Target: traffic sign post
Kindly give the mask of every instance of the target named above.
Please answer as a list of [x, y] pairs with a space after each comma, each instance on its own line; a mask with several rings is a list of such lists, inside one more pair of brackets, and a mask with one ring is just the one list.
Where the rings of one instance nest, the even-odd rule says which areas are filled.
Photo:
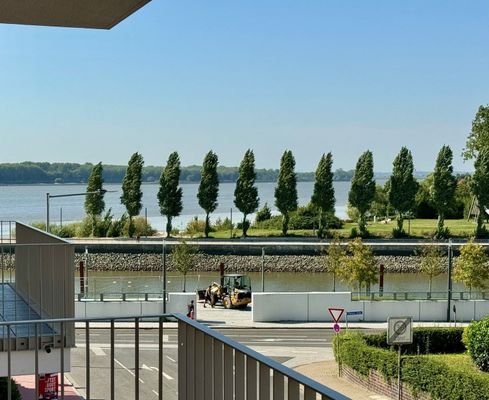
[[[338, 322], [345, 311], [344, 308], [337, 308], [331, 307], [333, 308], [328, 308], [328, 310], [334, 322], [333, 327], [336, 336], [340, 332], [341, 328]], [[338, 367], [338, 375], [341, 376], [341, 370], [340, 349], [340, 341], [338, 335], [336, 338], [337, 348], [337, 350], [336, 355], [337, 353]]]
[[389, 317], [388, 320], [387, 343], [391, 345], [398, 345], [398, 400], [402, 399], [401, 398], [401, 360], [401, 346], [404, 344], [412, 344], [413, 340], [412, 317]]

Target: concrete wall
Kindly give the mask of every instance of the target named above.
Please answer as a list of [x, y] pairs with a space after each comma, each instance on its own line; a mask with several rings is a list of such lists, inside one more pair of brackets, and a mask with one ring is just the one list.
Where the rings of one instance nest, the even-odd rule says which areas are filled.
[[[108, 301], [101, 302], [97, 301], [79, 301], [75, 303], [75, 316], [78, 318], [117, 317], [140, 315], [140, 316], [162, 314], [163, 312], [163, 302], [161, 301]], [[197, 300], [195, 293], [169, 293], [166, 309], [167, 313], [178, 313], [187, 314], [187, 306], [193, 299], [196, 305]], [[197, 306], [193, 312], [197, 318]]]
[[[11, 353], [11, 373], [13, 376], [20, 375], [30, 375], [34, 374], [35, 368], [35, 360], [34, 351], [16, 351]], [[49, 354], [43, 350], [39, 350], [39, 373], [50, 373], [59, 372], [60, 370], [61, 351], [57, 348], [53, 348]], [[8, 356], [7, 352], [0, 352], [0, 376], [3, 377], [8, 376]], [[69, 372], [71, 363], [70, 349], [66, 349], [64, 353], [64, 360], [65, 372]]]
[[[427, 300], [411, 301], [351, 301], [351, 296], [349, 292], [323, 293], [316, 292], [290, 293], [284, 292], [280, 293], [252, 293], [252, 319], [256, 322], [268, 322], [279, 321], [328, 322], [333, 320], [327, 308], [343, 308], [347, 311], [363, 311], [362, 317], [354, 316], [349, 317], [349, 321], [385, 322], [391, 316], [411, 316], [414, 321], [446, 321], [447, 307], [447, 301], [431, 301]], [[457, 321], [469, 321], [489, 315], [489, 301], [481, 300], [458, 300], [452, 302], [452, 308], [455, 304], [457, 313], [456, 317]], [[345, 322], [345, 314], [341, 320]]]

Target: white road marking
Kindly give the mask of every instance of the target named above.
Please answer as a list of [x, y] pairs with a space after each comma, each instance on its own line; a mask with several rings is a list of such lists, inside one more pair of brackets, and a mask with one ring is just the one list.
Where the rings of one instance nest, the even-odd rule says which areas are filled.
[[169, 335], [163, 335], [163, 342], [168, 342], [169, 340]]
[[162, 372], [163, 376], [167, 379], [169, 380], [173, 380], [173, 378], [164, 372]]
[[153, 393], [157, 396], [158, 396], [158, 392], [157, 392], [154, 390], [152, 390]]
[[172, 362], [177, 363], [175, 362], [177, 361], [172, 358], [168, 356], [165, 357]]
[[100, 356], [104, 356], [107, 354], [99, 347], [91, 347], [91, 349], [95, 355]]
[[[135, 376], [134, 372], [133, 372], [126, 367], [126, 366], [116, 359], [114, 357], [114, 361], [118, 364], [125, 370], [131, 374], [131, 375], [135, 377]], [[144, 383], [142, 384], [146, 383], [140, 378], [139, 377], [139, 382]]]

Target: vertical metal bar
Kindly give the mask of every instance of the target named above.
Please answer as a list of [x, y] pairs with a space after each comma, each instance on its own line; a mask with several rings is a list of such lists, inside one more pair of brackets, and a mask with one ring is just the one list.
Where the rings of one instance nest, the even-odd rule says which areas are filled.
[[245, 400], [245, 358], [243, 353], [236, 351], [235, 354], [235, 400]]
[[257, 400], [257, 390], [258, 386], [257, 373], [257, 364], [256, 360], [248, 356], [247, 355], [246, 362], [246, 400]]
[[12, 373], [11, 368], [11, 349], [10, 328], [10, 324], [7, 324], [7, 349], [8, 355], [7, 359], [8, 367], [7, 365], [8, 375], [8, 381], [7, 385], [8, 395], [7, 394], [8, 400], [11, 400], [11, 377]]
[[214, 395], [213, 399], [218, 400], [223, 400], [224, 396], [223, 387], [223, 344], [217, 340], [213, 340], [213, 356], [214, 374], [213, 378], [214, 384]]
[[285, 398], [284, 395], [284, 375], [279, 372], [274, 370], [273, 373], [273, 400], [282, 400]]
[[308, 387], [305, 387], [304, 394], [304, 400], [316, 400], [317, 396], [316, 395], [318, 394], [314, 390]]
[[204, 372], [206, 368], [205, 363], [204, 335], [204, 333], [197, 330], [195, 334], [195, 388], [196, 398], [200, 400], [204, 395], [205, 385]]
[[110, 370], [110, 398], [111, 400], [115, 400], [115, 345], [115, 336], [114, 319], [111, 319], [110, 328], [110, 345], [111, 349]]
[[206, 364], [203, 371], [204, 375], [204, 400], [213, 400], [213, 392], [214, 382], [213, 373], [215, 365], [214, 363], [215, 361], [213, 355], [213, 344], [214, 342], [212, 337], [205, 335], [204, 340], [204, 359]]
[[187, 395], [186, 400], [197, 400], [195, 394], [195, 328], [187, 324], [186, 335], [187, 335], [186, 340], [187, 345], [186, 360], [186, 372], [187, 386], [186, 391]]
[[34, 349], [35, 353], [35, 399], [39, 399], [39, 324], [35, 323], [34, 331], [35, 335], [35, 345]]
[[296, 381], [290, 378], [288, 378], [288, 400], [299, 400], [300, 398], [300, 394], [299, 383]]
[[259, 399], [262, 400], [269, 400], [270, 398], [270, 368], [264, 364], [259, 363]]
[[86, 361], [86, 400], [90, 400], [90, 332], [89, 323], [88, 319], [85, 323], [85, 345], [86, 351], [85, 349], [86, 355], [85, 353]]
[[60, 370], [61, 379], [60, 377], [61, 383], [61, 400], [64, 400], [64, 387], [65, 383], [64, 378], [64, 358], [65, 338], [65, 329], [64, 322], [61, 322], [60, 327], [61, 339], [60, 358], [61, 356], [60, 365]]
[[224, 396], [225, 400], [234, 398], [233, 394], [234, 390], [234, 377], [233, 368], [234, 370], [233, 361], [233, 348], [225, 344], [224, 345]]
[[135, 319], [135, 355], [134, 353], [135, 359], [135, 400], [139, 400], [139, 319], [137, 316]]
[[187, 384], [186, 380], [187, 378], [186, 374], [187, 350], [187, 334], [186, 332], [187, 324], [179, 319], [178, 324], [178, 398], [182, 400], [187, 400], [187, 390], [186, 392]]
[[159, 317], [159, 355], [158, 366], [159, 370], [158, 379], [158, 398], [159, 400], [163, 400], [163, 317]]

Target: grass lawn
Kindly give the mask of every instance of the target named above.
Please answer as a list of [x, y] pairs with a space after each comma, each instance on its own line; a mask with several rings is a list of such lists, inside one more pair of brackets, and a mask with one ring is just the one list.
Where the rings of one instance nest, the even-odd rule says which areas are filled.
[[[404, 230], [413, 238], [431, 238], [436, 230], [437, 224], [437, 219], [413, 219], [404, 221]], [[456, 220], [445, 220], [445, 225], [449, 230], [452, 237], [457, 237], [464, 238], [472, 236], [474, 233], [476, 224], [474, 220], [468, 221], [464, 219]], [[392, 230], [398, 225], [393, 219], [390, 223], [370, 222], [367, 227], [373, 238], [392, 238]], [[281, 230], [263, 229], [258, 229], [250, 228], [248, 231], [248, 236], [253, 237], [278, 237], [282, 236]], [[338, 233], [341, 238], [349, 238], [352, 228], [359, 228], [357, 223], [346, 222], [342, 229], [335, 230], [331, 230], [332, 233]], [[314, 237], [316, 233], [311, 230], [289, 230], [288, 236], [293, 237]], [[230, 230], [225, 231], [212, 232], [209, 236], [217, 238], [230, 238]], [[241, 237], [242, 231], [235, 228], [233, 232], [235, 237]]]

